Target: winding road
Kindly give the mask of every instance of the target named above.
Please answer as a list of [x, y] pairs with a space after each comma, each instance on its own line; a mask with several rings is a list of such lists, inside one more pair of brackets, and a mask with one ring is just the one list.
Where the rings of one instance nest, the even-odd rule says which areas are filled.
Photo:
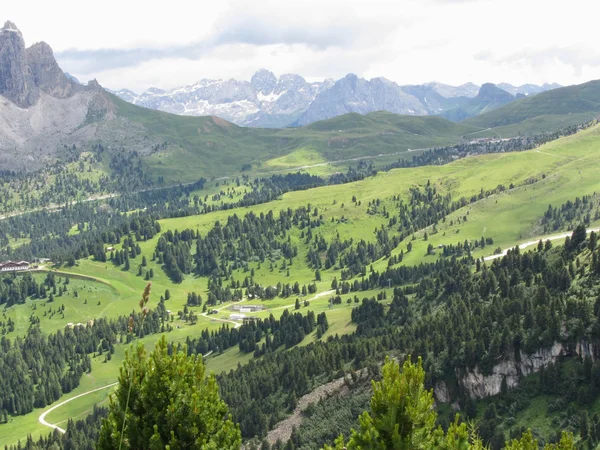
[[[45, 411], [40, 415], [38, 420], [40, 424], [57, 430], [63, 434], [67, 431], [57, 425], [49, 423], [45, 419], [48, 414], [60, 407], [72, 401], [95, 392], [113, 387], [119, 383], [115, 382], [108, 385], [93, 389], [75, 396], [53, 406]], [[522, 243], [518, 245], [519, 249], [523, 249], [535, 245], [540, 241], [565, 239], [568, 236], [572, 236], [572, 231], [557, 234], [545, 236], [529, 241]], [[214, 317], [210, 317], [207, 313], [202, 313], [201, 315], [212, 320], [233, 324], [235, 328], [241, 327], [241, 323], [232, 320], [222, 319]], [[512, 250], [515, 246], [503, 249], [502, 253], [488, 256], [483, 258], [484, 261], [490, 261], [505, 256], [509, 250]], [[310, 301], [333, 293], [333, 290], [328, 290], [315, 295]], [[278, 307], [272, 309], [284, 309], [294, 307], [294, 304]], [[596, 232], [600, 232], [600, 227], [587, 229], [588, 233], [592, 231]], [[229, 303], [217, 309], [219, 311], [236, 303]], [[208, 356], [213, 352], [208, 352], [204, 357]], [[236, 302], [241, 304], [246, 299]]]
[[[524, 249], [531, 246], [538, 244], [540, 240], [544, 241], [548, 240], [552, 241], [553, 240], [564, 239], [568, 236], [572, 235], [574, 231], [566, 232], [554, 235], [544, 236], [537, 239], [526, 242], [518, 245], [519, 249]], [[508, 251], [514, 249], [515, 247], [514, 245], [511, 247], [503, 250], [502, 253], [497, 254], [488, 256], [483, 258], [484, 261], [488, 261], [500, 258], [506, 255]], [[593, 231], [596, 232], [600, 231], [600, 227], [596, 227], [585, 230], [589, 233]]]
[[50, 413], [56, 409], [74, 400], [89, 394], [115, 386], [117, 382], [98, 388], [88, 391], [68, 399], [52, 407], [45, 411], [39, 416], [38, 421], [43, 425], [55, 429], [64, 434], [67, 431], [56, 425], [48, 423], [45, 419], [46, 415]]

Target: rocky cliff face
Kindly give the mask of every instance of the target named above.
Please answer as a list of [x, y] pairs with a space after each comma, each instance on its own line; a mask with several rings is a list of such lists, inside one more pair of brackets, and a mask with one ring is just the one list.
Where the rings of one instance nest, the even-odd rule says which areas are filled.
[[86, 87], [66, 76], [57, 64], [50, 46], [43, 42], [26, 49], [22, 34], [12, 22], [7, 22], [0, 31], [0, 169], [35, 170], [54, 160], [59, 149], [75, 144], [79, 147], [97, 139], [117, 145], [127, 142], [129, 148], [142, 152], [154, 145], [145, 137], [146, 133], [138, 124], [132, 124], [124, 120], [116, 120], [116, 108], [108, 94], [93, 80]]
[[54, 57], [53, 52], [49, 45], [44, 42], [40, 42], [26, 49], [26, 61], [32, 75], [35, 86], [44, 92], [56, 98], [67, 98], [73, 95], [82, 86], [67, 77], [58, 65]]
[[333, 86], [316, 97], [306, 112], [301, 115], [294, 125], [306, 125], [318, 121], [348, 113], [357, 113], [364, 114], [375, 111], [382, 110], [405, 115], [429, 115], [428, 111], [416, 97], [402, 90], [400, 86], [393, 82], [384, 78], [375, 78], [371, 80], [360, 78], [353, 74], [350, 74], [336, 82]]
[[514, 96], [491, 83], [484, 83], [481, 87], [477, 96], [467, 99], [461, 106], [442, 112], [442, 116], [453, 121], [461, 121], [474, 116], [490, 111], [515, 100]]
[[21, 33], [14, 24], [8, 20], [0, 31], [0, 94], [20, 107], [27, 107], [33, 105], [40, 97], [36, 88], [31, 70], [27, 64], [26, 57], [24, 40]]
[[[505, 379], [508, 389], [516, 387], [522, 377], [536, 372], [554, 362], [561, 356], [567, 354], [567, 350], [561, 343], [555, 343], [552, 347], [540, 350], [532, 354], [528, 355], [521, 353], [519, 362], [514, 358], [508, 358], [494, 366], [490, 374], [483, 374], [478, 367], [463, 373], [457, 371], [456, 375], [460, 386], [474, 399], [480, 399], [499, 394], [501, 390], [502, 383]], [[439, 402], [449, 402], [451, 398], [448, 386], [441, 380], [434, 387], [434, 395]], [[583, 341], [576, 346], [575, 353], [583, 357], [587, 356], [594, 357], [593, 347], [591, 343]]]
[[138, 96], [125, 89], [113, 92], [124, 100], [137, 105], [182, 115], [200, 116], [215, 115], [243, 126], [278, 127], [287, 126], [308, 108], [310, 104], [321, 90], [330, 86], [332, 82], [328, 80], [318, 83], [309, 83], [302, 77], [292, 74], [284, 74], [279, 79], [270, 71], [263, 69], [252, 76], [250, 81], [204, 79], [194, 84], [166, 91], [158, 88], [151, 88]]
[[82, 87], [66, 77], [55, 60], [52, 50], [49, 45], [43, 42], [34, 45], [26, 49], [23, 36], [14, 23], [8, 21], [0, 31], [0, 94], [18, 106], [24, 108], [32, 107], [40, 99], [40, 91], [57, 98], [68, 98]]

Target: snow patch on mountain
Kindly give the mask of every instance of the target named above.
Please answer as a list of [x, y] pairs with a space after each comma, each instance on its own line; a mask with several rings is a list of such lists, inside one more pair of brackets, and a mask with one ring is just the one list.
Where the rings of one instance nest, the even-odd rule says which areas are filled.
[[[384, 110], [400, 114], [417, 115], [436, 115], [463, 105], [478, 94], [480, 87], [472, 83], [455, 86], [434, 82], [421, 85], [401, 86], [382, 77], [366, 80], [351, 74], [337, 81], [330, 79], [319, 82], [308, 82], [298, 74], [283, 74], [278, 78], [270, 71], [261, 68], [247, 82], [233, 79], [202, 79], [192, 84], [168, 90], [153, 87], [138, 95], [126, 89], [111, 92], [133, 104], [176, 114], [195, 116], [215, 115], [242, 126], [265, 127], [279, 127], [303, 125], [351, 112], [365, 114], [373, 111]], [[514, 91], [524, 90], [526, 94], [537, 92], [533, 85], [525, 85], [518, 88], [511, 87]], [[557, 85], [545, 85], [538, 90], [553, 88]]]

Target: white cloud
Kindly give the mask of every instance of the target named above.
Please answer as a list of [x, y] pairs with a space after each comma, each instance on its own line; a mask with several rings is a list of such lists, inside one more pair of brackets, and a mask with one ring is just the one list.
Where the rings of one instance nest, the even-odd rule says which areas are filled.
[[600, 56], [590, 44], [595, 41], [595, 19], [598, 8], [593, 0], [575, 0], [567, 6], [557, 0], [343, 0], [307, 0], [303, 1], [273, 0], [198, 2], [175, 0], [159, 3], [135, 0], [105, 0], [99, 7], [90, 8], [80, 1], [60, 0], [53, 2], [37, 0], [3, 5], [4, 20], [15, 20], [29, 44], [43, 39], [52, 46], [63, 68], [83, 80], [95, 78], [110, 88], [125, 87], [140, 91], [152, 86], [168, 88], [206, 78], [249, 78], [256, 69], [266, 67], [277, 73], [296, 72], [309, 79], [338, 78], [350, 72], [367, 77], [383, 76], [402, 84], [435, 80], [455, 84], [473, 81], [477, 83], [506, 81], [515, 84], [557, 81], [562, 84], [573, 84], [600, 77]]

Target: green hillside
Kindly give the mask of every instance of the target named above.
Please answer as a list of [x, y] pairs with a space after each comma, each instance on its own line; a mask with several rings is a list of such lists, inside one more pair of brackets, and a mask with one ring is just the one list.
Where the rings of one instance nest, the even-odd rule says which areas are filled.
[[560, 116], [562, 121], [567, 116], [576, 116], [590, 118], [600, 113], [600, 79], [579, 85], [570, 86], [547, 91], [528, 98], [517, 100], [495, 110], [467, 120], [463, 123], [482, 128], [495, 128], [520, 123], [533, 118], [546, 117], [550, 120], [555, 120]]
[[366, 115], [349, 114], [312, 124], [306, 127], [280, 130], [240, 127], [215, 117], [185, 117], [139, 107], [111, 95], [111, 99], [118, 108], [118, 115], [136, 123], [142, 124], [149, 134], [168, 144], [163, 148], [144, 158], [153, 175], [164, 177], [168, 181], [193, 181], [201, 177], [219, 177], [239, 174], [244, 166], [251, 164], [255, 170], [270, 160], [283, 157], [296, 151], [311, 151], [322, 161], [336, 161], [361, 157], [402, 153], [407, 150], [449, 145], [460, 142], [464, 135], [478, 131], [479, 128], [463, 124], [455, 124], [439, 117], [425, 117], [403, 116], [385, 112], [377, 112]]
[[458, 122], [496, 109], [515, 100], [513, 96], [505, 91], [490, 83], [486, 83], [481, 88], [477, 96], [466, 100], [464, 104], [458, 107], [443, 112], [442, 116], [450, 120]]
[[[475, 197], [483, 189], [492, 191], [500, 184], [515, 187], [478, 200], [447, 215], [444, 221], [428, 228], [428, 236], [425, 240], [423, 230], [415, 230], [414, 237], [406, 237], [391, 253], [392, 258], [404, 253], [403, 266], [438, 260], [441, 254], [428, 254], [427, 248], [479, 239], [483, 236], [493, 239], [493, 246], [473, 249], [474, 256], [490, 255], [496, 247], [506, 248], [518, 242], [531, 240], [544, 233], [539, 221], [550, 204], [557, 207], [576, 197], [600, 191], [600, 185], [595, 173], [600, 161], [595, 149], [600, 141], [600, 127], [595, 127], [528, 152], [487, 155], [463, 159], [447, 165], [393, 170], [359, 182], [288, 193], [280, 200], [256, 206], [201, 215], [161, 220], [161, 233], [192, 228], [205, 235], [218, 220], [224, 223], [235, 213], [241, 218], [250, 211], [258, 214], [298, 208], [309, 204], [323, 216], [318, 232], [327, 242], [333, 239], [374, 242], [374, 230], [390, 227], [385, 211], [396, 211], [397, 205], [396, 194], [408, 202], [413, 188], [423, 189], [429, 180], [438, 192], [454, 199]], [[168, 288], [171, 298], [167, 305], [174, 313], [184, 310], [188, 293], [196, 292], [207, 298], [208, 278], [186, 275], [181, 283], [173, 283], [153, 256], [159, 235], [139, 243], [142, 255], [133, 260], [131, 270], [124, 270], [110, 262], [100, 262], [91, 257], [80, 259], [74, 268], [59, 268], [58, 277], [82, 275], [96, 279], [98, 283], [75, 280], [67, 292], [48, 305], [35, 299], [6, 309], [5, 316], [16, 322], [18, 328], [7, 336], [24, 335], [30, 317], [37, 317], [44, 331], [53, 332], [69, 322], [76, 323], [99, 317], [119, 317], [131, 311], [146, 281], [136, 273], [141, 256], [148, 260], [143, 272], [153, 268], [153, 305]], [[291, 242], [298, 246], [298, 256], [284, 269], [281, 259], [271, 265], [254, 261], [247, 267], [234, 269], [230, 278], [242, 282], [252, 269], [253, 278], [265, 286], [297, 281], [301, 285], [315, 282], [315, 275], [307, 260], [309, 248], [305, 243], [304, 231], [293, 227], [289, 233]], [[331, 284], [334, 278], [341, 279], [342, 268], [337, 265], [321, 271], [321, 281], [316, 282], [317, 293], [302, 297], [311, 303], [300, 311], [324, 312], [329, 319], [330, 329], [319, 339], [314, 333], [306, 337], [302, 345], [333, 335], [354, 332], [355, 326], [350, 320], [355, 294], [342, 295], [342, 304], [330, 309]], [[190, 307], [198, 316], [195, 325], [178, 318], [168, 334], [169, 341], [184, 342], [187, 337], [198, 336], [202, 329], [217, 331], [230, 317], [229, 303], [223, 303], [216, 315], [204, 316], [200, 307]], [[119, 362], [124, 357], [124, 345], [117, 345], [112, 361], [105, 362], [105, 355], [94, 356], [91, 376], [86, 375], [80, 387], [68, 394], [66, 398], [109, 383], [115, 379]], [[55, 411], [48, 418], [57, 422], [70, 417], [83, 417], [94, 402], [106, 403], [109, 389], [80, 399]], [[13, 427], [0, 444], [12, 443], [28, 433], [38, 434], [44, 430], [36, 420], [42, 409], [35, 409], [32, 413], [14, 418]], [[240, 352], [236, 347], [207, 358], [209, 369], [217, 371], [229, 370], [252, 359], [252, 355]], [[256, 315], [265, 319], [271, 313], [277, 318], [286, 309], [294, 309], [295, 296], [261, 301], [268, 309]], [[386, 270], [388, 257], [374, 261], [371, 267], [377, 271]], [[377, 296], [386, 289], [359, 292], [358, 298]], [[62, 315], [46, 314], [65, 304]], [[220, 126], [208, 119], [195, 120], [213, 127]], [[391, 236], [398, 236], [397, 226], [388, 230]], [[144, 338], [152, 346], [158, 336]], [[413, 251], [406, 252], [409, 242]]]

